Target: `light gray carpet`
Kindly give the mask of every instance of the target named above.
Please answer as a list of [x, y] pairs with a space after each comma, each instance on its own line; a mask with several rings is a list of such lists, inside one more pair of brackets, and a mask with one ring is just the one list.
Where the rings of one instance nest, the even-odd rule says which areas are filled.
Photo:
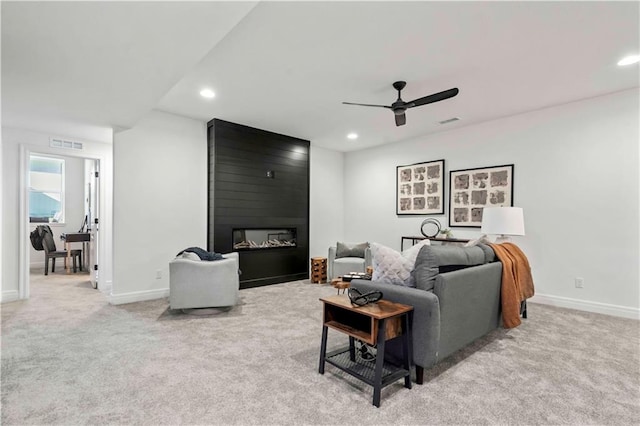
[[[242, 303], [228, 312], [199, 316], [170, 312], [167, 299], [110, 307], [101, 293], [91, 288], [85, 276], [57, 274], [34, 277], [31, 300], [2, 304], [1, 384], [2, 388], [2, 424], [360, 424], [636, 424], [640, 418], [640, 322], [530, 303], [529, 318], [518, 329], [497, 331], [426, 372], [425, 385], [404, 389], [401, 380], [383, 390], [381, 408], [371, 406], [372, 389], [329, 365], [324, 376], [317, 373], [321, 326], [321, 304], [317, 298], [336, 293], [331, 287], [301, 281], [241, 291]], [[330, 330], [329, 345], [332, 349], [348, 342], [345, 336]]]

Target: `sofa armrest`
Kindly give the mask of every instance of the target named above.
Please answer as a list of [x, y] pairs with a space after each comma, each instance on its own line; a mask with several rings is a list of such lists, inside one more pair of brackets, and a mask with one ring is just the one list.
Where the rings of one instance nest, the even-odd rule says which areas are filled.
[[498, 327], [500, 322], [500, 294], [502, 270], [502, 265], [499, 261], [440, 274], [436, 278], [434, 292], [440, 302], [441, 326], [440, 335], [439, 360], [445, 357]]
[[[367, 292], [376, 290], [383, 292], [383, 299], [412, 306], [414, 307], [413, 320], [413, 360], [415, 364], [428, 369], [437, 362], [440, 334], [440, 308], [438, 299], [434, 293], [414, 288], [395, 285], [379, 281], [353, 280], [350, 286], [362, 292]], [[396, 358], [401, 354], [397, 353]]]

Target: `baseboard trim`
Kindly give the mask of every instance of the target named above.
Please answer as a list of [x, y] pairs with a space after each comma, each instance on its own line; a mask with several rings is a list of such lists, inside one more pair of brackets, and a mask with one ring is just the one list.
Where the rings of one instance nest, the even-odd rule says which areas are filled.
[[11, 302], [15, 301], [19, 299], [19, 292], [16, 290], [12, 290], [8, 291], [5, 291], [0, 294], [0, 303], [4, 303]]
[[143, 291], [133, 292], [121, 294], [111, 294], [109, 297], [109, 303], [113, 305], [117, 305], [138, 302], [158, 299], [165, 298], [169, 296], [169, 288], [164, 289]]
[[640, 309], [622, 306], [569, 298], [557, 296], [540, 294], [535, 294], [529, 301], [537, 303], [578, 310], [609, 315], [614, 316], [640, 320]]

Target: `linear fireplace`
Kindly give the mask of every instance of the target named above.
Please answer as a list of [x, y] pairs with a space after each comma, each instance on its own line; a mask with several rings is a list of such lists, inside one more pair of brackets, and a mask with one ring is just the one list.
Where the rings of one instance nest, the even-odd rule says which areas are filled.
[[233, 229], [233, 250], [255, 250], [281, 248], [292, 247], [297, 247], [296, 238], [296, 228], [270, 228], [266, 229], [244, 228]]
[[209, 180], [208, 185], [208, 250], [220, 253], [239, 252], [240, 289], [304, 279], [309, 278], [309, 141], [215, 119], [208, 123]]

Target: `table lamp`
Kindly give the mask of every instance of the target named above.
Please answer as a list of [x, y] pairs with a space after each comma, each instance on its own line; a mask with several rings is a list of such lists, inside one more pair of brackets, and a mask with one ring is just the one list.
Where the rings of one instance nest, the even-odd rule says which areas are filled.
[[485, 234], [494, 234], [499, 235], [495, 243], [510, 242], [509, 236], [514, 235], [525, 236], [523, 213], [523, 209], [519, 207], [485, 207], [483, 210], [483, 215], [482, 219], [481, 232]]

